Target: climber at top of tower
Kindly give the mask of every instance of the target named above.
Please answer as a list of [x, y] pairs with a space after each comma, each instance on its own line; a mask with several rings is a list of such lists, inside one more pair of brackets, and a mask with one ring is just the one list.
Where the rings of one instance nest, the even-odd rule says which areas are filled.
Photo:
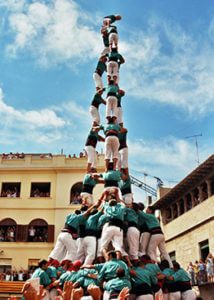
[[122, 19], [122, 16], [120, 15], [107, 15], [109, 16], [105, 16], [103, 20], [103, 24], [104, 26], [108, 26], [116, 21], [118, 21]]

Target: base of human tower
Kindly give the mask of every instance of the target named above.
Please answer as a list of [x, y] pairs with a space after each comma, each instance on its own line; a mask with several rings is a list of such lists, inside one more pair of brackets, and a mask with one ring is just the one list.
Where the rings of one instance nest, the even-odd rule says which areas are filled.
[[[54, 248], [50, 253], [48, 261], [42, 260], [32, 276], [32, 280], [38, 277], [46, 292], [46, 299], [135, 299], [139, 300], [178, 299], [195, 299], [188, 274], [177, 262], [172, 262], [166, 250], [164, 236], [159, 221], [156, 217], [154, 208], [150, 206], [145, 208], [143, 204], [134, 202], [128, 165], [128, 156], [127, 133], [123, 119], [122, 98], [126, 93], [119, 86], [119, 74], [121, 65], [126, 61], [119, 52], [119, 41], [118, 30], [114, 23], [122, 19], [120, 15], [111, 15], [104, 18], [101, 30], [104, 45], [104, 49], [100, 55], [96, 69], [93, 75], [96, 90], [90, 108], [92, 122], [86, 142], [85, 147], [88, 157], [86, 172], [83, 182], [82, 196], [82, 207], [67, 216], [64, 227], [59, 234]], [[105, 172], [99, 174], [96, 169], [96, 146], [98, 142], [104, 142], [105, 148]], [[98, 200], [93, 198], [93, 189], [98, 184], [104, 184], [104, 189]], [[106, 116], [99, 116], [99, 104], [106, 105]], [[102, 76], [107, 71], [106, 85], [105, 89]], [[157, 249], [160, 253], [161, 261], [157, 259]], [[104, 136], [98, 134], [102, 129]]]

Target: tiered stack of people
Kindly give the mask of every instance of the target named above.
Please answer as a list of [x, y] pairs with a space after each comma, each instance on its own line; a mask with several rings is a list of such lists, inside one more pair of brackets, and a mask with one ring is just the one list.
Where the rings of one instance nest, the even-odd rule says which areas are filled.
[[[91, 296], [85, 299], [135, 299], [140, 300], [149, 299], [195, 299], [195, 295], [191, 288], [190, 279], [186, 271], [182, 269], [178, 263], [172, 263], [166, 250], [164, 236], [152, 205], [145, 209], [143, 204], [134, 202], [129, 174], [128, 161], [127, 130], [124, 126], [121, 100], [125, 93], [120, 87], [119, 73], [121, 64], [125, 62], [123, 56], [119, 53], [118, 32], [115, 23], [121, 19], [121, 15], [111, 15], [104, 18], [101, 30], [104, 46], [93, 76], [95, 83], [96, 91], [90, 106], [90, 114], [93, 121], [86, 141], [85, 148], [88, 158], [86, 175], [83, 180], [82, 201], [82, 207], [67, 216], [64, 227], [58, 237], [54, 248], [50, 254], [48, 261], [41, 260], [38, 267], [31, 278], [40, 278], [40, 282], [46, 289], [46, 299], [54, 299], [59, 293], [57, 287], [70, 295], [67, 299], [81, 299]], [[105, 142], [105, 172], [101, 174], [97, 173], [96, 146], [98, 142]], [[96, 184], [104, 184], [104, 191], [96, 202], [93, 197], [93, 191]], [[106, 114], [102, 126], [99, 111], [100, 104], [106, 105]], [[107, 72], [107, 86], [104, 88], [103, 77], [104, 72]], [[157, 248], [159, 249], [161, 262], [157, 257]], [[104, 132], [104, 136], [99, 135], [100, 130]]]

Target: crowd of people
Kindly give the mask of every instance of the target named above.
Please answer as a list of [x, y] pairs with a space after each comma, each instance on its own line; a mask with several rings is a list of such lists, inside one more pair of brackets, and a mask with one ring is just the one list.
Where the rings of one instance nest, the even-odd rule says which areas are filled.
[[23, 282], [31, 278], [35, 268], [37, 267], [32, 267], [28, 270], [24, 270], [22, 267], [19, 271], [15, 270], [8, 270], [4, 272], [0, 272], [0, 281], [23, 281]]
[[4, 227], [0, 227], [0, 242], [13, 242], [15, 241], [15, 237], [16, 229], [14, 226], [2, 226]]
[[201, 258], [198, 262], [196, 259], [195, 263], [190, 262], [187, 268], [187, 270], [189, 273], [191, 280], [192, 285], [199, 285], [208, 282], [214, 282], [214, 257], [210, 252], [204, 262]]
[[2, 159], [22, 159], [26, 156], [25, 155], [24, 153], [17, 153], [19, 152], [15, 153], [10, 152], [10, 153], [7, 154], [5, 153], [2, 154]]

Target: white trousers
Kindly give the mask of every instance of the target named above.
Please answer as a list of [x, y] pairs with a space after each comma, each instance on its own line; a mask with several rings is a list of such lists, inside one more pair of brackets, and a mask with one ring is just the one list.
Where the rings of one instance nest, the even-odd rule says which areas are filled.
[[128, 250], [129, 248], [128, 252], [130, 259], [138, 259], [139, 240], [140, 236], [140, 231], [135, 227], [129, 227], [127, 231], [127, 236]]
[[126, 147], [120, 150], [119, 151], [119, 159], [118, 166], [119, 170], [121, 168], [128, 168], [128, 147]]
[[112, 116], [117, 117], [117, 110], [118, 112], [117, 105], [117, 98], [114, 96], [108, 96], [106, 100], [106, 117], [110, 117]]
[[96, 88], [103, 89], [103, 83], [102, 78], [98, 73], [94, 72], [93, 75], [93, 80], [94, 78]]
[[109, 36], [109, 44], [112, 45], [114, 44], [116, 47], [118, 44], [118, 34], [116, 33], [110, 33]]
[[52, 258], [60, 261], [61, 259], [61, 253], [64, 253], [64, 250], [66, 250], [66, 254], [64, 258], [64, 259], [74, 261], [76, 260], [77, 252], [77, 248], [76, 241], [73, 239], [71, 234], [66, 232], [61, 232], [58, 236], [54, 249], [52, 251], [49, 256], [50, 257]]
[[97, 162], [97, 156], [96, 149], [92, 146], [85, 146], [85, 150], [87, 154], [87, 162], [90, 163], [92, 168], [96, 168]]
[[91, 115], [93, 122], [97, 122], [95, 123], [100, 124], [100, 115], [98, 110], [95, 106], [91, 105], [89, 109], [89, 111]]
[[119, 141], [118, 137], [114, 136], [108, 136], [107, 138], [106, 136], [105, 143], [105, 159], [109, 159], [109, 161], [112, 157], [112, 159], [117, 158], [118, 160], [118, 155]]
[[178, 292], [169, 293], [168, 295], [168, 299], [166, 300], [181, 300], [181, 292], [177, 291]]
[[166, 259], [169, 263], [171, 268], [172, 267], [173, 267], [170, 257], [167, 252], [166, 249], [165, 243], [165, 239], [163, 234], [153, 234], [155, 235], [151, 235], [149, 242], [148, 249], [148, 254], [151, 258], [152, 260], [157, 261], [157, 248], [159, 249], [160, 253], [162, 259]]
[[76, 242], [77, 244], [77, 260], [81, 260], [82, 264], [84, 262], [85, 258], [85, 254], [83, 246], [83, 239], [85, 238], [78, 238]]
[[188, 290], [186, 291], [181, 293], [181, 299], [184, 300], [195, 300], [196, 298], [195, 292], [192, 290]]
[[117, 110], [118, 110], [117, 113], [117, 123], [119, 124], [123, 123], [123, 112], [122, 107], [118, 107]]
[[153, 298], [154, 300], [153, 295], [149, 294], [145, 295], [138, 296], [137, 295], [136, 300], [153, 300]]
[[143, 232], [140, 236], [140, 243], [139, 252], [139, 256], [145, 255], [147, 252], [147, 250], [151, 234], [148, 232]]
[[126, 205], [127, 204], [131, 204], [133, 201], [133, 194], [131, 193], [127, 193], [129, 194], [124, 194], [122, 197]]
[[110, 226], [106, 226], [102, 233], [101, 240], [101, 250], [106, 249], [107, 249], [110, 242], [112, 242], [112, 246], [113, 246], [115, 251], [119, 251], [123, 254], [124, 253], [123, 244], [123, 230], [116, 226], [112, 226], [112, 225]]
[[96, 237], [92, 236], [87, 236], [83, 238], [83, 246], [85, 254], [85, 259], [84, 264], [87, 265], [91, 265], [93, 262], [95, 258], [96, 252]]

